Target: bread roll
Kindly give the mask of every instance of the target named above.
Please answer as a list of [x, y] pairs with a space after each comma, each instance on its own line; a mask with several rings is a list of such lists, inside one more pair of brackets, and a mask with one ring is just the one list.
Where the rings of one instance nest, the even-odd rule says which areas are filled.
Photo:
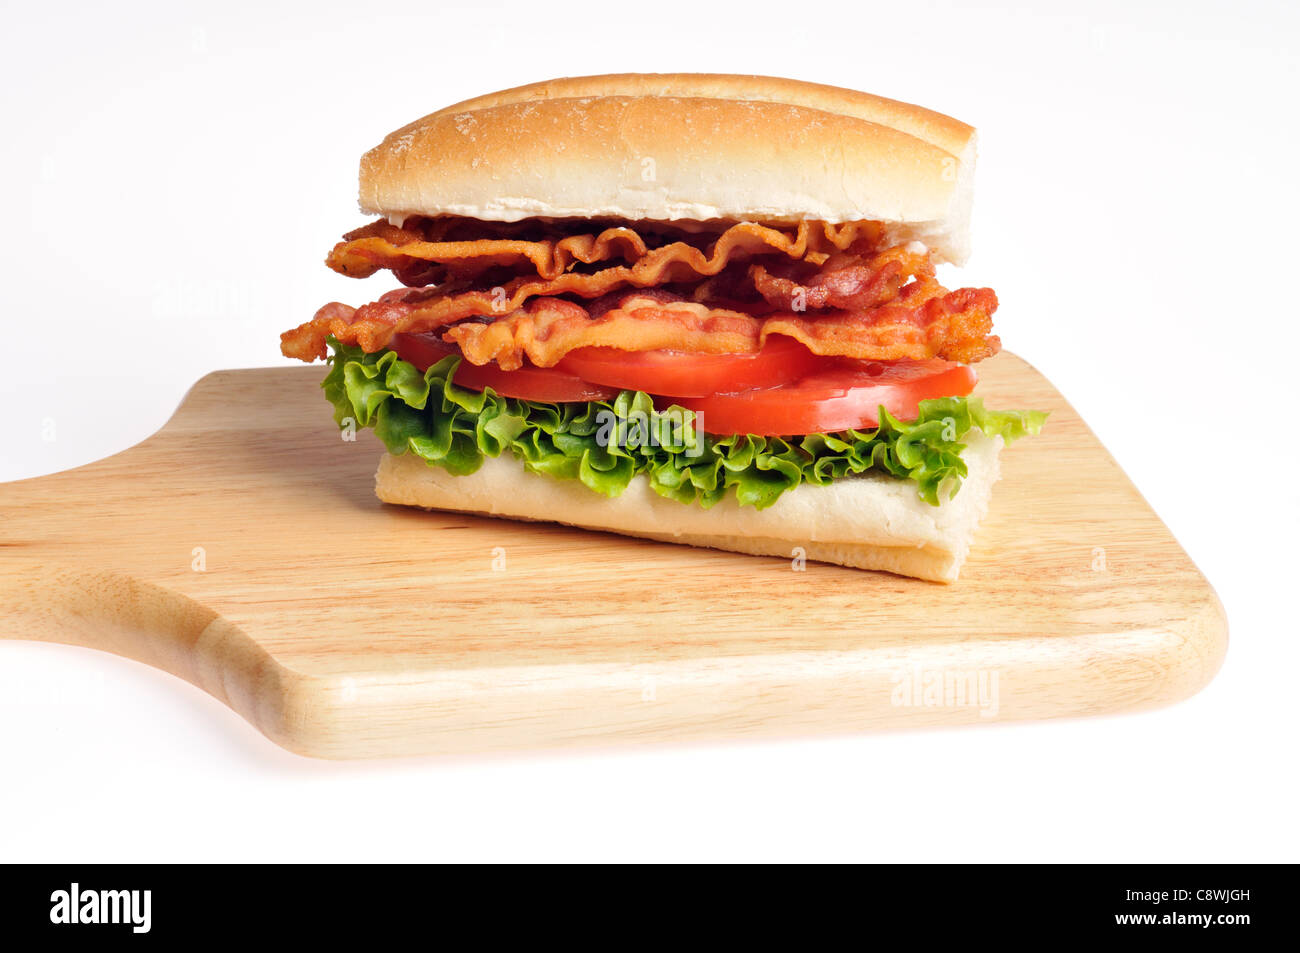
[[888, 223], [894, 241], [919, 240], [928, 245], [938, 260], [960, 263], [966, 259], [976, 139], [972, 127], [930, 110], [850, 90], [771, 77], [700, 74], [626, 74], [557, 80], [490, 94], [440, 110], [395, 131], [362, 158], [359, 200], [364, 211], [399, 220], [411, 215], [459, 215], [497, 222], [534, 217], [681, 221], [842, 222], [868, 220]]
[[882, 570], [939, 582], [954, 582], [969, 551], [975, 529], [987, 510], [992, 488], [999, 475], [998, 456], [1003, 440], [972, 431], [963, 439], [968, 445], [962, 456], [970, 471], [957, 496], [936, 507], [919, 500], [914, 483], [873, 472], [842, 478], [824, 487], [802, 483], [764, 510], [740, 506], [730, 494], [709, 510], [663, 498], [652, 490], [644, 476], [638, 476], [619, 497], [604, 497], [578, 482], [529, 473], [518, 460], [508, 454], [486, 460], [476, 473], [456, 477], [412, 454], [383, 456], [376, 477], [376, 495], [389, 503], [515, 519], [553, 522], [656, 540], [790, 559], [800, 546], [807, 559], [860, 568]]

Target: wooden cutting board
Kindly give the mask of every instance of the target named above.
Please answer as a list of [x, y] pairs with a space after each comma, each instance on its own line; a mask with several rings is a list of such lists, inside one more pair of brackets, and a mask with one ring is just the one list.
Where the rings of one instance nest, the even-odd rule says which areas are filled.
[[71, 643], [110, 651], [172, 672], [220, 698], [278, 744], [308, 756], [343, 758], [477, 751], [566, 743], [688, 739], [892, 728], [1115, 712], [1165, 704], [1196, 693], [1217, 671], [1226, 650], [1226, 622], [1216, 594], [1090, 431], [1046, 379], [1014, 355], [982, 363], [980, 392], [990, 406], [1045, 408], [1053, 413], [1044, 432], [1003, 452], [1004, 475], [959, 583], [949, 586], [813, 563], [729, 554], [562, 528], [389, 507], [373, 497], [373, 474], [382, 448], [369, 432], [344, 442], [319, 391], [320, 366], [215, 372], [197, 383], [161, 432], [119, 455], [67, 472], [0, 486], [0, 636]]

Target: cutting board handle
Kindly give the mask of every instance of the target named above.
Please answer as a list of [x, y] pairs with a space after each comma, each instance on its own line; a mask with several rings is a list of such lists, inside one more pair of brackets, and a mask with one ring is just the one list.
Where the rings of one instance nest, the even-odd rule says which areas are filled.
[[115, 573], [52, 568], [32, 560], [8, 557], [0, 565], [0, 638], [51, 642], [97, 649], [147, 664], [181, 677], [224, 702], [276, 741], [290, 748], [285, 699], [293, 695], [288, 684], [299, 678], [276, 662], [263, 647], [212, 610], [173, 590]]

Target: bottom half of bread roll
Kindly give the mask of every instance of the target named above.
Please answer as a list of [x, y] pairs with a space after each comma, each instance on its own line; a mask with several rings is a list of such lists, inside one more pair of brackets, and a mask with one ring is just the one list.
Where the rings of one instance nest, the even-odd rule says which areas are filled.
[[803, 484], [785, 493], [766, 510], [739, 506], [731, 494], [709, 509], [670, 500], [654, 492], [644, 476], [637, 476], [622, 494], [612, 498], [593, 492], [580, 482], [531, 473], [510, 454], [485, 459], [479, 471], [458, 477], [411, 454], [383, 456], [376, 477], [376, 493], [383, 502], [527, 521], [545, 521], [662, 541], [760, 555], [796, 557], [942, 582], [956, 581], [999, 475], [998, 456], [1003, 439], [970, 432], [962, 456], [970, 470], [957, 495], [934, 506], [919, 499], [913, 482], [875, 473], [844, 477], [824, 486]]

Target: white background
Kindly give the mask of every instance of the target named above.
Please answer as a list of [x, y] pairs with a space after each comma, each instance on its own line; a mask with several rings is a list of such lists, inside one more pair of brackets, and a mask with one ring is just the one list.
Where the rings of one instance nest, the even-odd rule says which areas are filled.
[[320, 264], [337, 235], [364, 222], [354, 206], [357, 157], [391, 129], [453, 100], [554, 75], [625, 71], [766, 72], [859, 88], [949, 111], [982, 131], [974, 254], [964, 280], [998, 289], [1002, 340], [1045, 372], [1091, 424], [1216, 587], [1230, 617], [1232, 645], [1219, 678], [1191, 701], [1144, 715], [881, 736], [365, 764], [313, 763], [278, 750], [217, 702], [183, 682], [123, 659], [63, 646], [0, 643], [0, 860], [471, 859], [1292, 860], [1297, 858], [1297, 707], [1300, 629], [1296, 622], [1297, 341], [1297, 5], [1290, 3], [944, 3], [752, 4], [706, 3], [319, 3], [300, 8], [226, 2], [207, 4], [5, 4], [0, 42], [0, 266], [6, 351], [0, 388], [5, 424], [0, 479], [26, 478], [89, 462], [139, 441], [163, 424], [191, 382], [213, 368], [280, 364], [277, 335], [332, 299], [366, 301], [387, 287], [349, 282]]

